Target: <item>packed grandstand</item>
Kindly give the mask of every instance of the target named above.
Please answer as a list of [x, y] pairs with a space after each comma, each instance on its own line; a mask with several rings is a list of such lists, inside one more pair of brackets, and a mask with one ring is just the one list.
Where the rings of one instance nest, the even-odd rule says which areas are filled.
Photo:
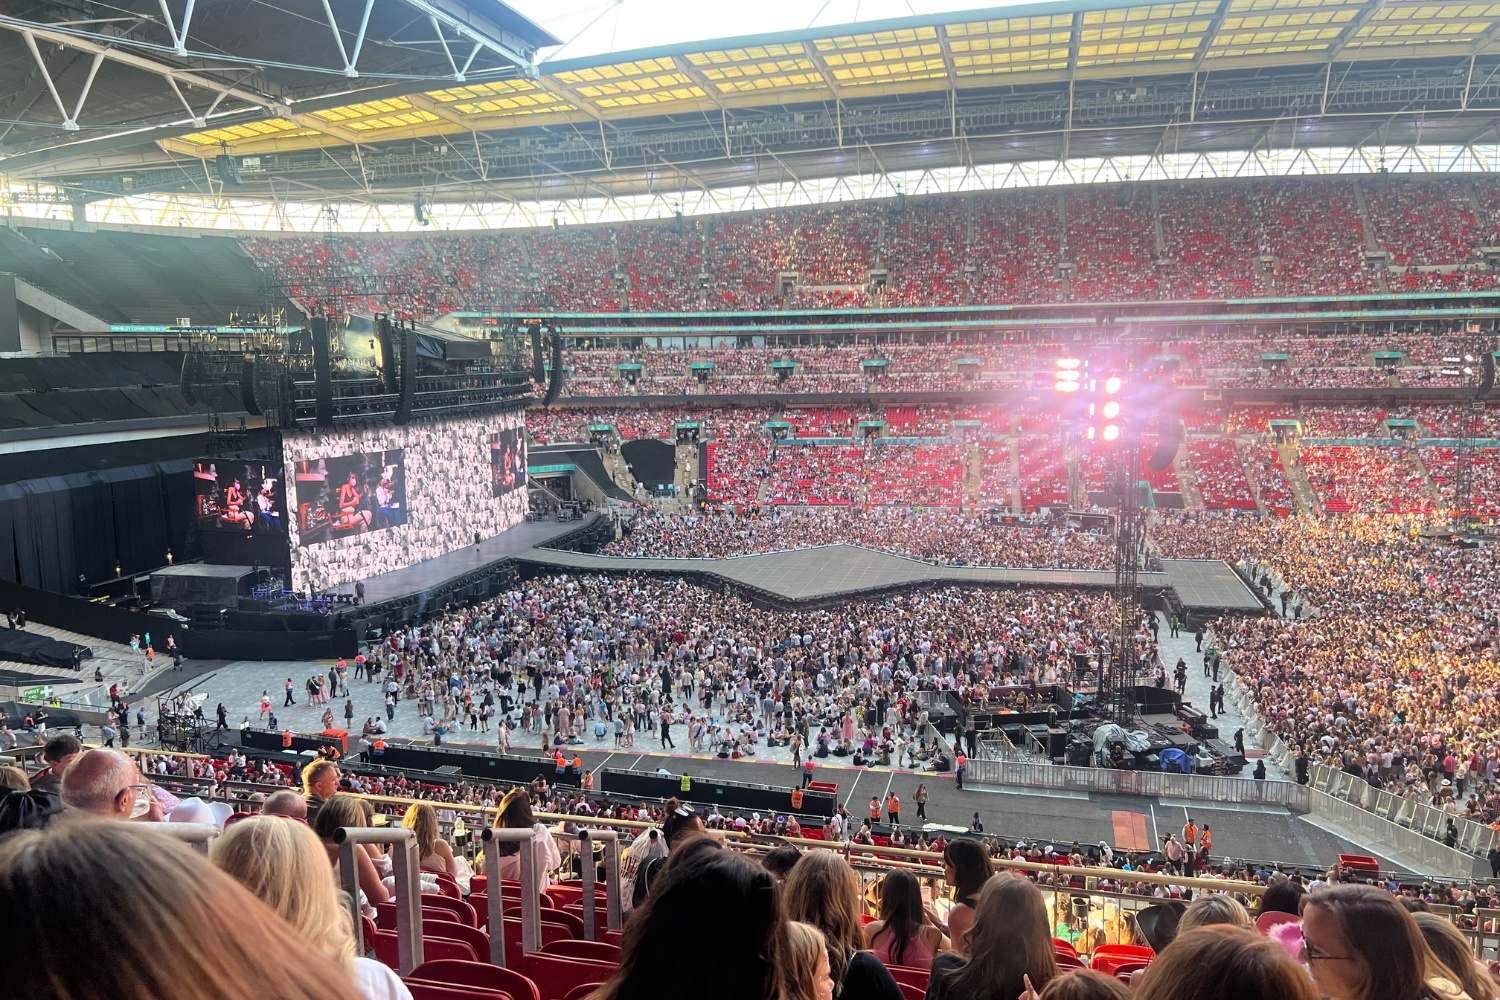
[[1394, 0], [1048, 4], [967, 12], [923, 1], [823, 6], [739, 39], [706, 40], [715, 5], [353, 0], [77, 6], [43, 0], [0, 18], [0, 545], [0, 927], [13, 994], [30, 1000], [633, 1000], [698, 992], [757, 1000], [1500, 1000], [1500, 393], [1495, 392], [1500, 255], [1500, 9]]

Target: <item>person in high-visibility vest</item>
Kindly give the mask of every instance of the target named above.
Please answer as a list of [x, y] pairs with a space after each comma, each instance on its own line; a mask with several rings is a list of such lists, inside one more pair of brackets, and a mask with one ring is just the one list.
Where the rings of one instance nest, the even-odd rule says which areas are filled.
[[1205, 823], [1201, 834], [1200, 845], [1200, 849], [1206, 863], [1212, 847], [1212, 835], [1208, 824]]
[[292, 733], [289, 729], [283, 731], [282, 738], [282, 749], [289, 749], [292, 744]]
[[802, 764], [803, 773], [802, 778], [802, 788], [808, 787], [812, 782], [815, 764], [813, 759], [810, 755]]
[[876, 797], [872, 797], [869, 806], [869, 814], [871, 825], [878, 824], [881, 818], [881, 805], [880, 800]]
[[899, 823], [900, 800], [893, 791], [887, 794], [885, 806], [890, 824], [894, 826]]
[[791, 796], [791, 807], [794, 812], [800, 811], [804, 801], [804, 791], [800, 788], [792, 789]]
[[1182, 830], [1182, 841], [1189, 853], [1195, 849], [1198, 834], [1198, 830], [1189, 816]]
[[582, 788], [586, 791], [592, 791], [594, 788], [594, 777], [591, 770], [583, 772]]

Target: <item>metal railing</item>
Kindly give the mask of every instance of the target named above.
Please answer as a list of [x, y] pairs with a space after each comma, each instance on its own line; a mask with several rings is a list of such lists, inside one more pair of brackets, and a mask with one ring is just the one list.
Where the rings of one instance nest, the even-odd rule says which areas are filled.
[[402, 976], [408, 975], [422, 960], [423, 950], [420, 897], [420, 860], [413, 830], [404, 828], [344, 827], [334, 831], [333, 841], [338, 848], [341, 884], [347, 898], [358, 952], [364, 954], [363, 914], [360, 904], [359, 870], [354, 853], [366, 844], [393, 845], [392, 857], [395, 888], [394, 897], [397, 909], [398, 970]]
[[1204, 803], [1280, 805], [1298, 812], [1306, 812], [1312, 809], [1308, 788], [1291, 782], [1247, 779], [1241, 777], [1076, 767], [1035, 763], [1016, 760], [980, 760], [969, 760], [966, 780], [970, 782], [1058, 790], [1185, 798]]

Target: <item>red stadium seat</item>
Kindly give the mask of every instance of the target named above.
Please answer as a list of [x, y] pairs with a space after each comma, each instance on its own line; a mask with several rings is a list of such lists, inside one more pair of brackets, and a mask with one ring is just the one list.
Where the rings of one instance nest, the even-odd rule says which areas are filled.
[[465, 942], [473, 949], [479, 961], [489, 961], [491, 944], [489, 936], [485, 931], [453, 921], [437, 920], [424, 917], [423, 922], [424, 939], [428, 937], [438, 937]]
[[[397, 904], [393, 901], [387, 901], [376, 905], [377, 914], [376, 923], [379, 929], [394, 931], [397, 926], [396, 922]], [[444, 907], [430, 906], [426, 904], [424, 899], [424, 905], [420, 908], [424, 916], [433, 916], [437, 919], [462, 922], [461, 915], [454, 910]]]
[[582, 917], [562, 910], [552, 910], [542, 909], [541, 918], [544, 923], [550, 922], [568, 927], [572, 932], [573, 937], [582, 938], [584, 931], [584, 923]]
[[[521, 953], [522, 932], [520, 919], [507, 917], [504, 922], [505, 926], [505, 941], [507, 960]], [[573, 936], [570, 930], [560, 925], [543, 922], [541, 926], [541, 945], [563, 940], [572, 940]]]
[[1064, 939], [1053, 937], [1054, 951], [1060, 953], [1067, 953], [1076, 957], [1078, 953], [1076, 947], [1070, 942]]
[[373, 919], [367, 916], [362, 915], [361, 920], [362, 934], [365, 951], [374, 950], [375, 932], [379, 929]]
[[1115, 969], [1125, 964], [1146, 962], [1154, 957], [1154, 951], [1148, 947], [1129, 945], [1100, 945], [1092, 955], [1091, 968], [1112, 975]]
[[423, 908], [441, 908], [450, 910], [458, 914], [462, 921], [472, 927], [479, 926], [477, 915], [473, 906], [464, 900], [435, 894], [423, 894]]
[[587, 983], [576, 987], [568, 993], [564, 1000], [584, 1000], [603, 986], [603, 983]]
[[614, 963], [606, 963], [539, 953], [532, 953], [522, 958], [520, 967], [526, 976], [536, 983], [541, 993], [541, 1000], [563, 1000], [574, 989], [583, 984], [608, 981], [619, 967]]
[[408, 978], [403, 981], [410, 992], [414, 1000], [514, 1000], [508, 993], [471, 987], [455, 986]]
[[925, 990], [912, 985], [911, 984], [898, 981], [897, 984], [903, 996], [904, 1000], [924, 1000], [925, 996]]
[[430, 960], [416, 967], [408, 978], [452, 985], [499, 991], [510, 994], [516, 1000], [542, 1000], [535, 982], [519, 972], [482, 962], [466, 961]]
[[898, 983], [903, 983], [920, 988], [925, 991], [931, 976], [931, 970], [897, 965], [887, 965], [887, 969]]
[[[424, 935], [423, 948], [424, 961], [453, 959], [471, 961], [477, 961], [479, 957], [471, 946], [466, 943], [451, 939]], [[397, 932], [381, 930], [376, 932], [374, 950], [376, 959], [394, 969], [399, 969], [399, 950]]]
[[540, 953], [610, 962], [618, 964], [622, 958], [622, 949], [618, 944], [578, 939], [556, 941], [546, 944], [540, 949]]
[[487, 876], [483, 875], [472, 875], [470, 881], [470, 893], [480, 893], [485, 892], [488, 884]]
[[1054, 952], [1055, 961], [1059, 969], [1080, 969], [1089, 967], [1082, 960], [1075, 955], [1071, 955], [1061, 952]]

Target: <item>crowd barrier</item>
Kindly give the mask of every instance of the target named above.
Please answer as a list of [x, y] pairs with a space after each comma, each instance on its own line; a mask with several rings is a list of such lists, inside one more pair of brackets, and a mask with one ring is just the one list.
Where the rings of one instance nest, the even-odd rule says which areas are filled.
[[1303, 814], [1313, 809], [1308, 788], [1291, 782], [1249, 779], [1226, 776], [1064, 766], [1003, 759], [969, 760], [966, 781], [1052, 790], [1184, 798], [1205, 804], [1262, 804], [1282, 806]]

